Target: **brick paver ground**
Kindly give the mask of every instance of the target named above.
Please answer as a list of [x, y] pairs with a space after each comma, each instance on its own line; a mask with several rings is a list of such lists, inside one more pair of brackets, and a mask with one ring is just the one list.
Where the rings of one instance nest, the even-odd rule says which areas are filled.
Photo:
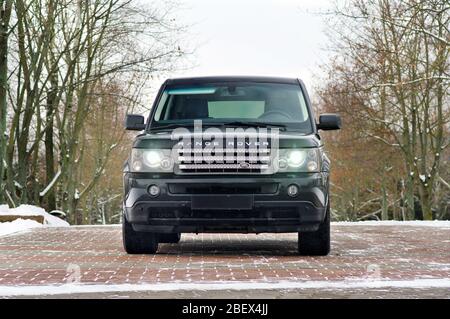
[[[380, 226], [345, 224], [333, 224], [332, 229], [332, 253], [325, 257], [305, 257], [297, 255], [297, 236], [293, 234], [198, 234], [183, 234], [180, 244], [161, 244], [157, 255], [126, 255], [121, 247], [121, 230], [119, 226], [95, 227], [42, 228], [26, 232], [0, 237], [0, 297], [3, 289], [13, 286], [38, 286], [59, 285], [77, 281], [81, 284], [157, 284], [190, 283], [228, 283], [232, 282], [261, 283], [287, 282], [291, 283], [375, 280], [402, 281], [433, 279], [450, 280], [450, 227], [422, 227], [405, 225], [391, 226]], [[433, 297], [450, 298], [450, 287], [424, 287], [420, 289], [395, 287], [334, 289], [330, 288], [245, 290], [240, 291], [216, 290], [212, 292], [199, 291], [137, 292], [117, 293], [77, 294], [73, 297], [184, 297], [320, 297]]]

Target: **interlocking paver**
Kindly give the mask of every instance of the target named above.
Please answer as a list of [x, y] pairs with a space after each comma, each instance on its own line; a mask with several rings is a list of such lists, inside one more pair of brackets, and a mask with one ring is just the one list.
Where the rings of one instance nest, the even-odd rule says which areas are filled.
[[195, 282], [223, 282], [238, 281], [242, 282], [313, 281], [332, 281], [371, 278], [387, 280], [406, 280], [439, 278], [450, 279], [450, 228], [406, 226], [380, 226], [333, 224], [332, 229], [332, 251], [328, 257], [306, 257], [297, 255], [297, 236], [293, 234], [183, 234], [180, 244], [161, 244], [158, 255], [128, 255], [121, 249], [121, 227], [95, 227], [41, 228], [26, 232], [0, 237], [0, 285], [50, 285], [78, 281], [84, 284], [101, 284]]

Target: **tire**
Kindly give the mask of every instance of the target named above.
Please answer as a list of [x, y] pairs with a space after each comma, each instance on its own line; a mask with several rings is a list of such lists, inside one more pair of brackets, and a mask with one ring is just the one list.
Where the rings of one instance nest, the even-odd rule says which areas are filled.
[[155, 254], [158, 249], [158, 239], [156, 233], [148, 232], [138, 232], [134, 231], [131, 224], [127, 221], [125, 216], [123, 216], [122, 229], [123, 240], [123, 244], [125, 251], [129, 254]]
[[158, 241], [161, 243], [179, 243], [179, 242], [181, 238], [181, 234], [179, 233], [161, 233], [159, 234], [158, 235]]
[[298, 232], [298, 250], [300, 255], [311, 256], [325, 256], [329, 254], [330, 250], [330, 207], [328, 203], [326, 213], [325, 220], [321, 223], [318, 230], [314, 232]]

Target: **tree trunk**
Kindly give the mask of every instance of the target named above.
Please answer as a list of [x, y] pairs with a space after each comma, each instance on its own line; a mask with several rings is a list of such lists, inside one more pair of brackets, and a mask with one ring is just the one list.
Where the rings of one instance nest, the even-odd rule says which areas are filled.
[[406, 214], [406, 219], [409, 220], [413, 220], [415, 215], [414, 208], [414, 181], [412, 177], [408, 177], [406, 180], [405, 198], [406, 210], [405, 208]]
[[382, 187], [382, 194], [381, 213], [381, 219], [383, 220], [387, 220], [389, 219], [388, 212], [388, 204], [386, 188], [384, 178], [383, 176]]
[[4, 171], [5, 169], [4, 164], [6, 160], [5, 156], [6, 152], [7, 130], [7, 124], [6, 120], [7, 114], [7, 102], [8, 80], [8, 45], [9, 23], [12, 7], [12, 0], [0, 0], [0, 203], [4, 203], [3, 191], [4, 193]]
[[[54, 145], [54, 136], [53, 132], [54, 128], [53, 122], [54, 114], [54, 107], [58, 84], [57, 80], [57, 76], [52, 76], [51, 81], [51, 89], [48, 93], [47, 97], [46, 124], [44, 141], [45, 147], [46, 182], [48, 186], [52, 181], [55, 176]], [[47, 207], [48, 211], [56, 210], [55, 185], [46, 193], [47, 201]]]
[[430, 191], [428, 187], [424, 185], [420, 185], [420, 199], [423, 216], [424, 221], [425, 220], [433, 220], [432, 207], [432, 197]]

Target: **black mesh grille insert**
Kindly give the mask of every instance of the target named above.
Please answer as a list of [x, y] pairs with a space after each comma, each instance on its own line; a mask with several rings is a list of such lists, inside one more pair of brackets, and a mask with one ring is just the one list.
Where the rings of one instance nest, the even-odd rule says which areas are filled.
[[193, 184], [170, 184], [168, 185], [170, 193], [175, 194], [273, 194], [277, 192], [278, 188], [278, 183], [251, 183], [249, 184], [233, 184], [229, 185], [219, 184], [208, 185], [200, 184], [197, 185]]

